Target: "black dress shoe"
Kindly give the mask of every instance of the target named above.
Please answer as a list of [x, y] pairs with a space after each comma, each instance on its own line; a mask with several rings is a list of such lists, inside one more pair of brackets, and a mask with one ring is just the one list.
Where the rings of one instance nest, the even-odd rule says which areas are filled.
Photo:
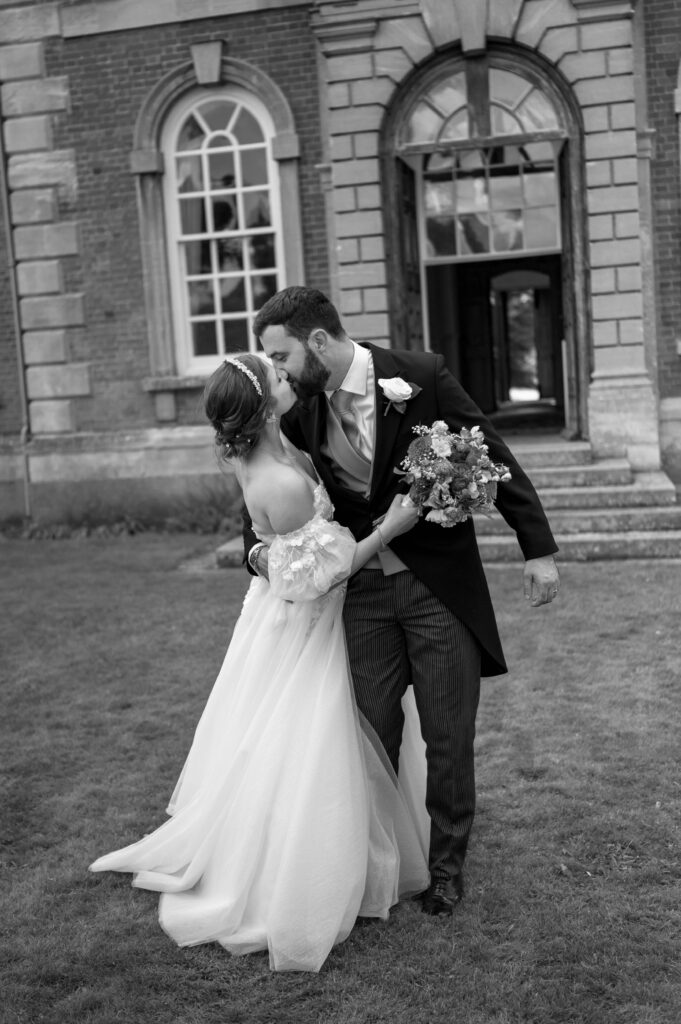
[[433, 916], [439, 916], [452, 915], [455, 905], [461, 901], [464, 895], [462, 874], [458, 874], [448, 878], [438, 877], [434, 878], [427, 890], [419, 896], [423, 912]]

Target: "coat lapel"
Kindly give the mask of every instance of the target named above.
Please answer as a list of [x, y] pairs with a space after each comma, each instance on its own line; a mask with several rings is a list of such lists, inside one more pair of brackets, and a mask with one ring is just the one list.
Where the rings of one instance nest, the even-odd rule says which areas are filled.
[[404, 416], [391, 407], [386, 413], [387, 401], [378, 383], [378, 379], [400, 376], [390, 350], [368, 345], [372, 354], [374, 369], [374, 380], [376, 397], [375, 412], [375, 432], [374, 453], [370, 501], [373, 497], [388, 468], [391, 472], [395, 468], [393, 464], [395, 442]]

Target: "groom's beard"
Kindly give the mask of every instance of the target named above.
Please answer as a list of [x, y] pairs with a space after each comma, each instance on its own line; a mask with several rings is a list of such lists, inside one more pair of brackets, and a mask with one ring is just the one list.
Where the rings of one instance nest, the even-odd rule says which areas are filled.
[[299, 400], [305, 400], [324, 391], [330, 375], [330, 371], [311, 348], [305, 345], [305, 357], [300, 376], [296, 379], [289, 378], [289, 382]]

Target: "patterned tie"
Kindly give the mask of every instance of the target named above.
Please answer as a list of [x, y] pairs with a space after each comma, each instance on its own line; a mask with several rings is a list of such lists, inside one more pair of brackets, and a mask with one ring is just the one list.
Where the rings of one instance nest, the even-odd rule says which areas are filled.
[[349, 392], [338, 389], [332, 396], [331, 402], [336, 413], [341, 423], [345, 435], [348, 441], [355, 451], [364, 458], [361, 448], [361, 437], [360, 430], [353, 411], [353, 395]]

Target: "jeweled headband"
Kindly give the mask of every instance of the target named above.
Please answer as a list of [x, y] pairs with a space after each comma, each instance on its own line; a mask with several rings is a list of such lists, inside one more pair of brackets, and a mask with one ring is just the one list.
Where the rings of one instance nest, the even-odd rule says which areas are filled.
[[262, 397], [262, 388], [255, 374], [245, 365], [238, 359], [226, 359], [224, 363], [236, 366], [240, 371], [248, 377], [259, 396]]

